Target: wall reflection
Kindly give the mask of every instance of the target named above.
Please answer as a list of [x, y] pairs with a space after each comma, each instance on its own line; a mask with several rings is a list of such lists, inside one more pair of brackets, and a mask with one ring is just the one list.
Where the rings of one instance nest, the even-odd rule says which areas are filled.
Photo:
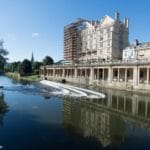
[[0, 93], [0, 127], [3, 126], [3, 120], [4, 116], [8, 110], [8, 106], [4, 100], [4, 94], [2, 93]]
[[95, 100], [87, 100], [67, 98], [64, 98], [63, 103], [63, 125], [67, 130], [73, 134], [79, 135], [88, 138], [94, 138], [101, 143], [103, 147], [110, 146], [115, 147], [115, 145], [119, 143], [119, 144], [124, 143], [125, 139], [126, 130], [126, 126], [129, 124], [132, 129], [137, 128], [143, 128], [147, 130], [149, 130], [150, 126], [150, 98], [149, 96], [133, 94], [129, 94], [124, 92], [120, 93], [115, 92], [110, 90], [109, 89], [106, 93], [106, 95], [107, 95], [105, 99]]

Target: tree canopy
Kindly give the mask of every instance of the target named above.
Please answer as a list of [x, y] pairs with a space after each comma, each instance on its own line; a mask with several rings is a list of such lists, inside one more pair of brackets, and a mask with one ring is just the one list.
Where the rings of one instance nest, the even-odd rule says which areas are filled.
[[8, 58], [5, 57], [8, 55], [8, 51], [6, 50], [1, 46], [0, 49], [0, 70], [3, 71], [4, 70], [4, 66]]
[[23, 60], [23, 61], [20, 65], [20, 73], [22, 76], [29, 75], [32, 71], [32, 67], [31, 62], [27, 59]]
[[47, 56], [43, 59], [43, 65], [52, 65], [54, 62], [55, 61], [51, 58], [53, 57]]

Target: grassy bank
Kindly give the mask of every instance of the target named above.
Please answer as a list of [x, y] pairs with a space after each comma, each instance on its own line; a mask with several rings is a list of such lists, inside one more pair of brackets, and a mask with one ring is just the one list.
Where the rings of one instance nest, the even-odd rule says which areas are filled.
[[20, 76], [20, 74], [15, 72], [8, 72], [4, 74], [7, 76], [13, 78], [17, 80], [21, 80], [30, 81], [38, 81], [39, 80], [38, 76], [40, 75], [36, 75], [24, 76]]

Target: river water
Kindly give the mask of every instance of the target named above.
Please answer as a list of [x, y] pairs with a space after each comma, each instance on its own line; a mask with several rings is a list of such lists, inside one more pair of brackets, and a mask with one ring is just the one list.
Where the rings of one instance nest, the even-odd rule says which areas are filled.
[[81, 150], [85, 149], [88, 150], [96, 150], [107, 149], [105, 150], [115, 149], [119, 150], [124, 149], [150, 149], [150, 95], [136, 94], [131, 92], [103, 89], [95, 89], [106, 95], [106, 98], [97, 100], [68, 97], [52, 95], [47, 91], [54, 89], [48, 89], [38, 84], [32, 83], [18, 82], [7, 77], [1, 76], [0, 79], [0, 85], [4, 85], [3, 93], [1, 90], [0, 93], [0, 149], [7, 150]]

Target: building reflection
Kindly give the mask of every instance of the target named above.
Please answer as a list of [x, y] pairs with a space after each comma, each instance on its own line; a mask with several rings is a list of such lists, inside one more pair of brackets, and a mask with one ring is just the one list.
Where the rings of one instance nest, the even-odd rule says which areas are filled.
[[0, 93], [0, 127], [3, 126], [3, 120], [4, 116], [8, 110], [8, 107], [5, 101], [4, 100], [4, 94], [2, 93]]
[[130, 124], [130, 128], [132, 129], [137, 128], [143, 128], [149, 131], [150, 127], [150, 100], [149, 96], [146, 96], [134, 94], [128, 94], [124, 92], [119, 94], [111, 90], [106, 92], [106, 97], [105, 99], [95, 100], [84, 100], [80, 99], [64, 98], [63, 103], [63, 125], [66, 129], [74, 134], [82, 136], [88, 138], [93, 138], [100, 142], [103, 147], [110, 146], [114, 148], [116, 144], [119, 144], [124, 143], [125, 139], [126, 126]]

